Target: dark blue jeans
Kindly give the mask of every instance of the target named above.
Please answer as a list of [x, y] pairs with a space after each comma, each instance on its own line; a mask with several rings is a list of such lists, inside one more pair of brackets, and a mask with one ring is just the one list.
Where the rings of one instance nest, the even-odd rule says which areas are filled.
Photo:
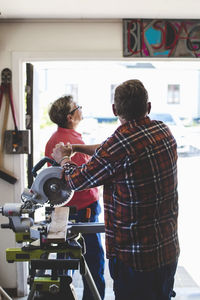
[[156, 270], [148, 272], [137, 272], [131, 267], [126, 266], [123, 262], [118, 259], [114, 258], [109, 260], [109, 264], [110, 274], [114, 282], [113, 287], [115, 295], [115, 300], [169, 300], [176, 295], [173, 289], [174, 281], [174, 277], [176, 270], [177, 266], [177, 262], [168, 265]]
[[[83, 234], [86, 246], [86, 251], [85, 258], [88, 266], [96, 285], [102, 300], [104, 298], [105, 294], [105, 290], [104, 267], [105, 269], [104, 251], [102, 245], [100, 233], [94, 234]], [[98, 217], [101, 211], [99, 200], [90, 205], [91, 213], [90, 222], [98, 222]], [[86, 281], [83, 276], [84, 291], [83, 292], [83, 300], [93, 300], [93, 297], [91, 293], [88, 285]], [[86, 222], [86, 209], [78, 210], [78, 214], [71, 217], [71, 219], [75, 219], [78, 222]]]

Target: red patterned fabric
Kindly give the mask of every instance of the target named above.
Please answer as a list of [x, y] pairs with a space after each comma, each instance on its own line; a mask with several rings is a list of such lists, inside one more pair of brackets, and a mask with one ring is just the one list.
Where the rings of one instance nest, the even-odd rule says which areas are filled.
[[168, 127], [162, 121], [152, 121], [147, 117], [137, 121], [130, 121], [120, 126], [96, 151], [90, 161], [81, 167], [74, 170], [73, 174], [66, 175], [66, 180], [73, 190], [81, 190], [100, 185], [104, 185], [104, 198], [106, 241], [107, 259], [116, 256], [128, 265], [132, 266], [136, 271], [149, 271], [168, 264], [177, 260], [179, 253], [179, 246], [177, 232], [178, 200], [177, 185], [177, 144]]

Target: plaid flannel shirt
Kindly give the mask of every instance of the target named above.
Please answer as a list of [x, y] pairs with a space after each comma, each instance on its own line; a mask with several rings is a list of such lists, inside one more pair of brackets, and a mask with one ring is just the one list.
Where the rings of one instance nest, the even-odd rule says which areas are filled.
[[77, 168], [69, 175], [65, 176], [67, 185], [76, 191], [102, 185], [104, 186], [104, 203], [105, 221], [106, 247], [107, 259], [116, 256], [126, 264], [133, 267], [137, 271], [150, 271], [173, 262], [178, 259], [179, 253], [179, 246], [177, 232], [178, 200], [177, 187], [177, 145], [175, 140], [168, 127], [162, 121], [152, 121], [148, 116], [140, 120], [128, 122], [122, 125], [97, 149], [95, 153], [87, 163]]

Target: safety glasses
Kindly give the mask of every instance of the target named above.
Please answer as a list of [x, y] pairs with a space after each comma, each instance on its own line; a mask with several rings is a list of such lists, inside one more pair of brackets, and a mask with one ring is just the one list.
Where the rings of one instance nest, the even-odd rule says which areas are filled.
[[79, 109], [80, 111], [82, 108], [83, 107], [78, 105], [77, 107], [70, 112], [69, 113], [69, 114], [73, 114], [75, 111]]

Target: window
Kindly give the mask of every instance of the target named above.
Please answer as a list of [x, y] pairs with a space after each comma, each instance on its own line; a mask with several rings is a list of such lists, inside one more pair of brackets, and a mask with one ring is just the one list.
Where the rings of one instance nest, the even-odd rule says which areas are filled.
[[169, 84], [168, 86], [167, 101], [168, 104], [179, 104], [180, 102], [180, 85], [176, 84]]

